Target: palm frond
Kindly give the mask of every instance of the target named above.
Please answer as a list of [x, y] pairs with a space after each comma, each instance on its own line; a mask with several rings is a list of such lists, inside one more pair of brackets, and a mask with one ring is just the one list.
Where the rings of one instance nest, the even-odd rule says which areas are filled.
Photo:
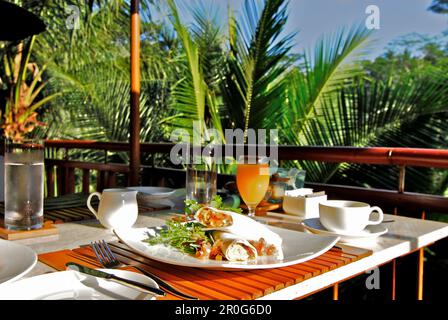
[[213, 4], [206, 5], [204, 1], [201, 1], [198, 6], [192, 9], [193, 18], [194, 20], [191, 27], [192, 38], [198, 47], [200, 62], [204, 75], [204, 79], [210, 90], [217, 91], [220, 78], [220, 72], [225, 61], [224, 44], [225, 39], [222, 32], [222, 28], [218, 21], [218, 13], [216, 9], [213, 9]]
[[281, 0], [265, 0], [262, 7], [258, 6], [256, 1], [246, 0], [243, 21], [238, 23], [230, 12], [229, 22], [230, 52], [228, 58], [228, 68], [222, 84], [223, 99], [227, 112], [230, 116], [228, 122], [231, 127], [245, 129], [246, 132], [249, 127], [255, 129], [264, 128], [268, 129], [276, 124], [271, 121], [281, 108], [281, 103], [286, 82], [285, 78], [286, 72], [291, 64], [287, 58], [291, 48], [291, 42], [293, 35], [282, 35], [287, 19], [287, 1]]
[[350, 84], [353, 79], [361, 74], [362, 70], [358, 62], [362, 55], [370, 33], [364, 26], [353, 26], [351, 29], [343, 28], [333, 34], [328, 35], [322, 38], [317, 44], [313, 55], [309, 54], [305, 55], [304, 68], [291, 71], [287, 93], [288, 97], [287, 102], [288, 106], [284, 115], [287, 126], [283, 126], [292, 130], [288, 133], [288, 143], [299, 144], [304, 143], [303, 130], [309, 121], [316, 117], [320, 110], [325, 99], [334, 92], [339, 89]]
[[[208, 100], [214, 105], [218, 104], [214, 101], [210, 100], [215, 98], [210, 93], [204, 78], [198, 45], [193, 39], [189, 31], [181, 21], [176, 5], [173, 0], [168, 1], [171, 12], [171, 21], [175, 30], [182, 43], [185, 57], [185, 62], [186, 70], [184, 78], [180, 80], [174, 88], [172, 93], [174, 101], [174, 105], [177, 115], [168, 119], [170, 124], [176, 128], [180, 128], [190, 131], [190, 137], [203, 137], [207, 132], [206, 106]], [[211, 123], [214, 128], [221, 128], [219, 115], [215, 114], [217, 108], [209, 108], [207, 109], [211, 116]], [[194, 141], [199, 144], [203, 141]], [[194, 121], [198, 126], [193, 126]], [[221, 133], [221, 139], [224, 134]]]
[[[409, 123], [415, 123], [416, 119], [428, 115], [439, 114], [448, 110], [448, 88], [442, 85], [446, 80], [446, 76], [442, 74], [433, 74], [419, 80], [411, 74], [392, 79], [385, 83], [380, 81], [370, 81], [359, 79], [350, 86], [340, 90], [336, 100], [333, 95], [329, 95], [324, 98], [319, 112], [303, 126], [303, 140], [306, 145], [341, 146], [382, 146], [389, 136], [391, 142], [397, 139], [396, 133]], [[323, 165], [313, 164], [311, 176], [317, 181], [328, 181], [341, 168], [347, 168], [343, 165]], [[420, 137], [420, 146], [428, 145], [430, 148], [429, 140], [424, 144], [426, 126], [415, 127], [415, 137]], [[301, 164], [306, 167], [306, 163]]]
[[[54, 101], [45, 113], [50, 125], [40, 132], [50, 138], [87, 139], [96, 139], [102, 141], [127, 141], [129, 137], [129, 99], [130, 95], [129, 80], [129, 2], [120, 0], [105, 3], [86, 13], [86, 19], [80, 24], [80, 28], [70, 33], [60, 31], [67, 30], [65, 23], [65, 15], [57, 16], [50, 10], [44, 12], [44, 19], [54, 21], [47, 33], [40, 35], [37, 41], [39, 59], [46, 62], [48, 66], [47, 74], [51, 77], [49, 83], [45, 90], [50, 93], [62, 93], [61, 97]], [[146, 142], [163, 140], [164, 130], [157, 125], [166, 114], [172, 77], [177, 69], [168, 62], [177, 48], [147, 45], [143, 42], [141, 54], [149, 59], [142, 58], [142, 90], [140, 107], [142, 124], [141, 139]], [[156, 38], [161, 29], [159, 25], [146, 20], [141, 22], [143, 34]], [[59, 10], [64, 11], [64, 6], [61, 2]], [[61, 125], [61, 119], [65, 125]]]

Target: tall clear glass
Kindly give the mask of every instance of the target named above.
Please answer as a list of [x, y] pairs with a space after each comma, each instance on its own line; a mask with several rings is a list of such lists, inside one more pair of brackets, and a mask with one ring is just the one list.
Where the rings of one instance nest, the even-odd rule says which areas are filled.
[[44, 144], [42, 140], [26, 140], [16, 141], [6, 140], [5, 145], [5, 172], [4, 176], [5, 198], [5, 227], [11, 230], [30, 230], [42, 228], [43, 224], [44, 175]]
[[270, 170], [268, 160], [269, 159], [265, 157], [249, 156], [243, 156], [238, 160], [237, 175], [237, 186], [240, 194], [248, 209], [248, 214], [250, 217], [254, 217], [256, 212], [256, 208], [265, 196], [269, 186], [270, 178]]
[[211, 156], [204, 156], [201, 154], [195, 155], [192, 147], [190, 150], [190, 156], [186, 165], [187, 169], [186, 176], [186, 196], [187, 200], [193, 200], [203, 205], [209, 205], [217, 193], [217, 169], [216, 164]]

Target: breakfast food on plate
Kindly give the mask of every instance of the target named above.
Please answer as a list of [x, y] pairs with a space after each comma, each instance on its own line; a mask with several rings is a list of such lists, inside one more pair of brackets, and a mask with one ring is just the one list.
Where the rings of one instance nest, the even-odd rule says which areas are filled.
[[196, 220], [203, 225], [208, 228], [218, 228], [227, 227], [233, 224], [233, 220], [231, 215], [227, 212], [213, 208], [209, 207], [203, 207], [196, 212], [195, 217]]
[[278, 260], [283, 260], [282, 238], [266, 226], [249, 217], [236, 212], [210, 206], [196, 208], [194, 216], [188, 212], [184, 219], [174, 219], [167, 222], [167, 226], [155, 236], [150, 236], [144, 241], [151, 245], [163, 244], [177, 249], [196, 258], [220, 261], [241, 262], [248, 262], [255, 261], [260, 257], [274, 257]]
[[[282, 240], [280, 236], [272, 231], [266, 226], [247, 216], [229, 211], [221, 210], [209, 207], [205, 207], [200, 209], [195, 216], [197, 222], [205, 226], [208, 230], [212, 230], [212, 229], [231, 233], [249, 241], [258, 241], [262, 238], [266, 242], [281, 250]], [[202, 218], [205, 216], [211, 217], [206, 221]]]
[[251, 260], [256, 260], [258, 256], [257, 250], [252, 244], [245, 240], [233, 234], [220, 231], [215, 231], [211, 234], [214, 240], [214, 243], [210, 252], [209, 259], [216, 260], [225, 260], [235, 262], [247, 262]]

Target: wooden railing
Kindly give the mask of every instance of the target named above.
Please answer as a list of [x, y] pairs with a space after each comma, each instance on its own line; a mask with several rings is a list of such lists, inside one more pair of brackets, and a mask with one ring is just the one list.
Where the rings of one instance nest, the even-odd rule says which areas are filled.
[[[405, 192], [405, 183], [406, 167], [448, 168], [448, 150], [393, 148], [365, 148], [343, 147], [312, 147], [278, 146], [278, 157], [280, 161], [295, 160], [318, 161], [332, 163], [348, 163], [397, 166], [400, 172], [396, 190], [383, 190], [344, 186], [318, 184], [314, 183], [307, 186], [328, 192], [330, 198], [355, 198], [361, 201], [372, 202], [395, 211], [399, 208], [404, 208], [411, 212], [425, 213], [429, 211], [440, 213], [448, 213], [448, 198], [441, 196]], [[82, 187], [83, 192], [89, 192], [89, 183], [92, 171], [96, 171], [96, 186], [98, 190], [117, 186], [117, 176], [122, 175], [121, 181], [126, 185], [128, 180], [129, 172], [129, 166], [122, 164], [107, 163], [108, 152], [127, 152], [131, 149], [127, 143], [85, 141], [46, 141], [46, 148], [60, 151], [68, 156], [70, 150], [95, 150], [104, 152], [104, 163], [92, 163], [72, 161], [67, 156], [62, 159], [46, 159], [47, 177], [47, 190], [49, 195], [55, 195], [55, 173], [58, 194], [72, 193], [75, 188], [75, 169], [82, 171], [82, 178], [78, 180]], [[150, 163], [142, 165], [141, 175], [145, 184], [174, 184], [181, 187], [185, 180], [185, 174], [183, 170], [157, 167]], [[152, 155], [169, 155], [174, 145], [166, 143], [159, 144], [141, 144], [141, 154]], [[235, 178], [234, 177], [222, 175], [219, 180], [222, 184]]]
[[[392, 148], [383, 148], [385, 147], [373, 148], [339, 147], [312, 147], [290, 146], [278, 146], [279, 160], [307, 160], [337, 163], [350, 163], [369, 164], [386, 165], [409, 166], [439, 168], [448, 168], [448, 150], [430, 149]], [[47, 140], [45, 144], [47, 148], [65, 149], [98, 150], [115, 152], [122, 151], [129, 152], [130, 148], [128, 143], [114, 142], [104, 142], [71, 140]], [[146, 144], [141, 144], [141, 152], [151, 154], [169, 154], [175, 144], [167, 143], [148, 143]]]

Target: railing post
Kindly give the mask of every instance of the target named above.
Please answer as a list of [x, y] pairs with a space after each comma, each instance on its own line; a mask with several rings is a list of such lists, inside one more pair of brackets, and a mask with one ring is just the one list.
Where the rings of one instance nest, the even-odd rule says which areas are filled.
[[[400, 166], [399, 169], [398, 193], [404, 193], [405, 189], [406, 166]], [[396, 260], [395, 258], [392, 262], [392, 288], [391, 297], [394, 302], [396, 299], [396, 281], [397, 267]], [[394, 209], [394, 215], [398, 215], [398, 209], [396, 206]]]
[[406, 170], [406, 166], [400, 166], [399, 177], [399, 181], [398, 192], [400, 193], [404, 193], [405, 191], [405, 180]]
[[52, 165], [47, 165], [46, 168], [46, 177], [47, 193], [47, 197], [53, 197], [55, 196], [54, 183], [54, 166]]
[[57, 177], [56, 182], [57, 180], [57, 188], [58, 196], [65, 195], [66, 174], [66, 168], [61, 166], [59, 167], [57, 167]]
[[66, 172], [67, 176], [66, 185], [66, 194], [71, 194], [75, 193], [76, 188], [75, 187], [76, 182], [75, 173], [75, 169], [73, 168], [67, 168]]
[[333, 299], [334, 301], [338, 301], [339, 299], [339, 285], [337, 282], [333, 287]]
[[90, 170], [88, 169], [83, 169], [82, 182], [82, 192], [85, 194], [89, 194], [90, 192]]
[[115, 188], [116, 186], [116, 173], [112, 171], [110, 171], [109, 173], [108, 171], [107, 182], [107, 187], [110, 188]]
[[[418, 277], [417, 298], [420, 302], [421, 301], [423, 300], [424, 292], [424, 253], [425, 248], [421, 248], [419, 251], [418, 262]], [[422, 213], [422, 219], [425, 220], [426, 218], [426, 213], [424, 210]]]
[[97, 170], [96, 188], [96, 189], [98, 192], [102, 192], [103, 190], [103, 171], [99, 170]]

